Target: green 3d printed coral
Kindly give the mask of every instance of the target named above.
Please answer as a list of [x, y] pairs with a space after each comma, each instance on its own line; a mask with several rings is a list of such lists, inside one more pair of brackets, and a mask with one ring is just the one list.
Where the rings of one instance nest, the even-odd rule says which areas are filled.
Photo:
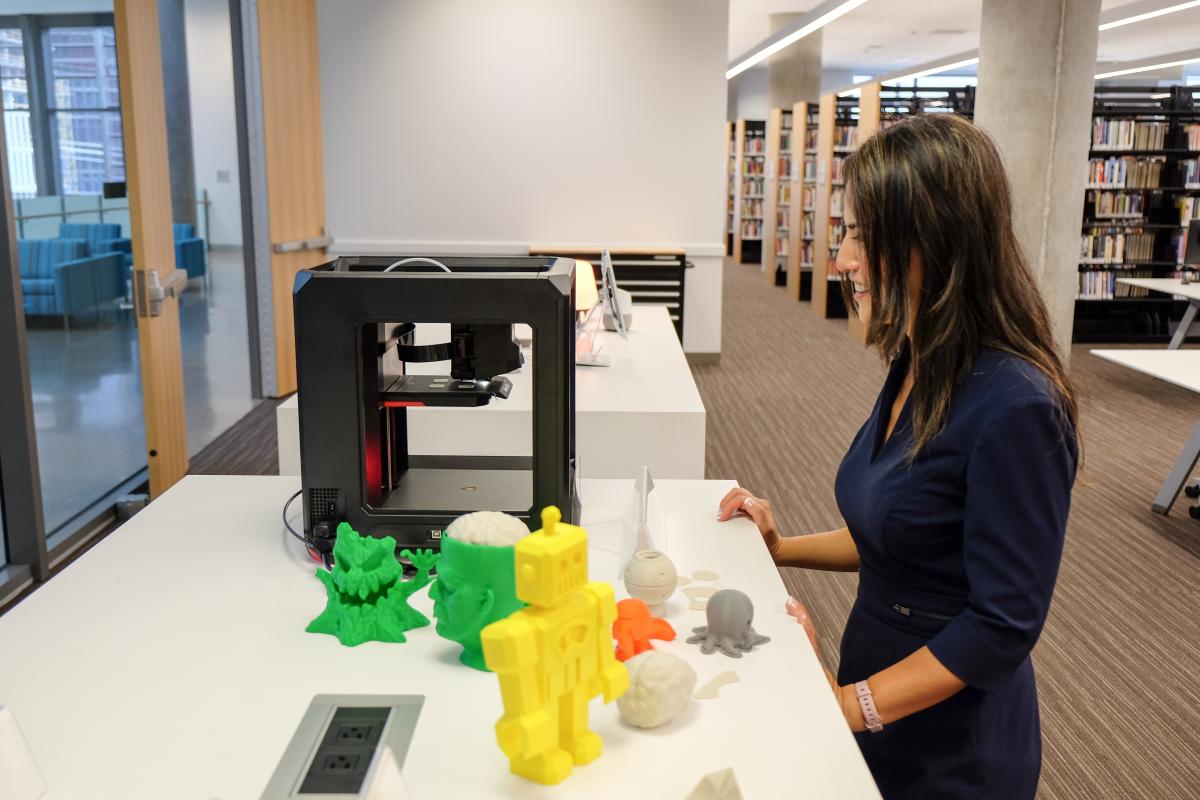
[[334, 552], [335, 564], [331, 573], [320, 569], [315, 573], [327, 590], [327, 603], [324, 611], [307, 626], [307, 632], [332, 634], [345, 646], [355, 646], [368, 641], [406, 642], [405, 631], [429, 625], [429, 619], [408, 605], [407, 598], [431, 581], [430, 573], [438, 560], [438, 555], [429, 550], [403, 550], [400, 555], [410, 560], [417, 569], [417, 575], [408, 581], [402, 580], [402, 567], [395, 555], [396, 541], [391, 537], [375, 538], [358, 534], [348, 523], [338, 525]]

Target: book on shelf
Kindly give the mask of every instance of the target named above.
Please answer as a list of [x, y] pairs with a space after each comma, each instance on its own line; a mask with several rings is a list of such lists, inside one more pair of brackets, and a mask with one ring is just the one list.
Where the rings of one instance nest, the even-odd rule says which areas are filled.
[[789, 241], [787, 237], [777, 237], [775, 241], [775, 252], [777, 257], [786, 257], [788, 254]]
[[816, 161], [815, 156], [810, 155], [805, 157], [803, 164], [803, 180], [808, 181], [815, 181], [816, 177]]
[[851, 149], [855, 146], [856, 132], [856, 125], [835, 125], [833, 146], [835, 150], [846, 150]]
[[845, 176], [845, 157], [839, 156], [834, 156], [831, 163], [830, 174], [830, 180], [835, 183], [844, 182]]
[[741, 224], [741, 237], [744, 239], [757, 239], [761, 238], [763, 230], [761, 220], [753, 219], [744, 219]]
[[1093, 207], [1093, 216], [1098, 219], [1103, 218], [1125, 218], [1143, 215], [1147, 212], [1144, 194], [1102, 190], [1089, 190], [1087, 200]]
[[742, 192], [743, 196], [762, 196], [765, 191], [765, 178], [750, 177], [743, 180], [742, 187]]
[[830, 217], [840, 217], [843, 215], [844, 205], [844, 193], [845, 191], [843, 187], [836, 187], [831, 190], [830, 199]]
[[1142, 232], [1138, 229], [1120, 229], [1090, 226], [1081, 238], [1080, 264], [1102, 264], [1123, 263], [1129, 261], [1153, 261], [1155, 237], [1153, 233]]
[[792, 187], [791, 183], [781, 181], [778, 186], [777, 203], [780, 206], [789, 206], [791, 202], [792, 191]]
[[814, 208], [815, 196], [815, 189], [810, 186], [804, 186], [802, 193], [802, 208], [805, 210], [810, 210]]
[[1169, 123], [1165, 121], [1148, 121], [1129, 119], [1114, 119], [1098, 118], [1093, 121], [1092, 150], [1160, 150], [1165, 148], [1165, 138], [1169, 128]]
[[1200, 203], [1196, 202], [1197, 198], [1193, 196], [1183, 196], [1176, 199], [1176, 204], [1179, 214], [1179, 222], [1181, 226], [1185, 226], [1189, 225], [1191, 220], [1196, 219], [1200, 219]]
[[1183, 129], [1186, 139], [1186, 148], [1195, 151], [1200, 151], [1200, 124], [1186, 124]]
[[1111, 157], [1106, 159], [1094, 158], [1089, 160], [1089, 171], [1088, 184], [1089, 188], [1156, 188], [1161, 186], [1162, 172], [1166, 162], [1165, 157], [1140, 158], [1126, 157]]
[[1145, 297], [1149, 294], [1149, 290], [1117, 282], [1119, 278], [1149, 278], [1153, 276], [1153, 272], [1149, 270], [1110, 268], [1101, 269], [1081, 269], [1079, 276], [1079, 285], [1077, 299], [1086, 300], [1106, 300]]
[[1200, 189], [1200, 160], [1194, 159], [1187, 159], [1179, 161], [1181, 184], [1184, 188], [1193, 189]]
[[802, 221], [802, 238], [810, 240], [814, 237], [814, 222], [812, 213], [804, 214]]
[[806, 151], [814, 151], [817, 149], [818, 141], [818, 130], [815, 125], [811, 125], [806, 128], [805, 135], [805, 147]]
[[811, 241], [802, 241], [800, 251], [800, 259], [803, 266], [811, 267], [813, 262], [813, 245]]
[[765, 174], [765, 166], [762, 161], [752, 158], [746, 158], [743, 164], [743, 176], [761, 176]]
[[763, 213], [763, 201], [760, 199], [744, 199], [742, 206], [742, 215], [743, 219], [756, 219], [761, 220]]
[[789, 227], [788, 212], [783, 210], [777, 210], [776, 215], [776, 227], [778, 232], [782, 234], [787, 234]]

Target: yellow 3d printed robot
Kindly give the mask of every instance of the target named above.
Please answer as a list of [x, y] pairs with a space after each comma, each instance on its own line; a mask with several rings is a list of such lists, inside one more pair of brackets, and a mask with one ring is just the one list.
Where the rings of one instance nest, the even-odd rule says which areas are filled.
[[562, 522], [559, 510], [551, 505], [542, 511], [542, 528], [515, 544], [516, 596], [530, 605], [483, 629], [481, 637], [486, 665], [499, 677], [505, 714], [496, 724], [497, 742], [510, 761], [511, 772], [542, 784], [557, 784], [569, 776], [575, 764], [584, 765], [596, 759], [602, 752], [601, 737], [588, 729], [588, 702], [601, 692], [606, 703], [619, 697], [629, 685], [626, 667], [615, 659], [611, 631], [616, 614], [613, 588], [606, 583], [588, 582], [586, 531]]

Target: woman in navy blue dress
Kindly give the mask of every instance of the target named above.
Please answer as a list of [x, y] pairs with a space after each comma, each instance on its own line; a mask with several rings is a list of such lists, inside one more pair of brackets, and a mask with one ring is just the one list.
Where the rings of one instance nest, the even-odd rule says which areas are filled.
[[867, 339], [892, 365], [874, 409], [852, 442], [836, 476], [835, 494], [846, 528], [807, 536], [781, 537], [767, 501], [735, 488], [721, 505], [720, 519], [743, 512], [754, 518], [777, 565], [860, 572], [857, 598], [845, 628], [834, 690], [881, 792], [889, 800], [956, 798], [1018, 800], [1036, 795], [1041, 759], [1041, 735], [1033, 669], [1029, 656], [1046, 619], [1060, 562], [1077, 459], [1075, 402], [1040, 293], [1013, 233], [1010, 192], [999, 155], [985, 133], [951, 114], [911, 118], [872, 137], [846, 163], [845, 237], [836, 258], [848, 299], [867, 326]]

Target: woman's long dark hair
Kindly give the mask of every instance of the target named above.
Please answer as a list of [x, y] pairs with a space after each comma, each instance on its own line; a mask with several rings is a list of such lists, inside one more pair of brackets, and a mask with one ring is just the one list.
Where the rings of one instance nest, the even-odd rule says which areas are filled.
[[874, 135], [849, 157], [845, 166], [846, 202], [854, 213], [867, 263], [871, 309], [866, 340], [889, 359], [901, 352], [908, 334], [910, 319], [909, 261], [915, 254], [922, 262], [923, 280], [909, 349], [915, 378], [912, 394], [913, 456], [945, 427], [954, 388], [968, 373], [981, 347], [996, 348], [1026, 359], [1044, 374], [1057, 393], [1065, 421], [1077, 428], [1076, 402], [1040, 291], [1013, 231], [1011, 190], [997, 148], [984, 132], [955, 114], [915, 115]]

